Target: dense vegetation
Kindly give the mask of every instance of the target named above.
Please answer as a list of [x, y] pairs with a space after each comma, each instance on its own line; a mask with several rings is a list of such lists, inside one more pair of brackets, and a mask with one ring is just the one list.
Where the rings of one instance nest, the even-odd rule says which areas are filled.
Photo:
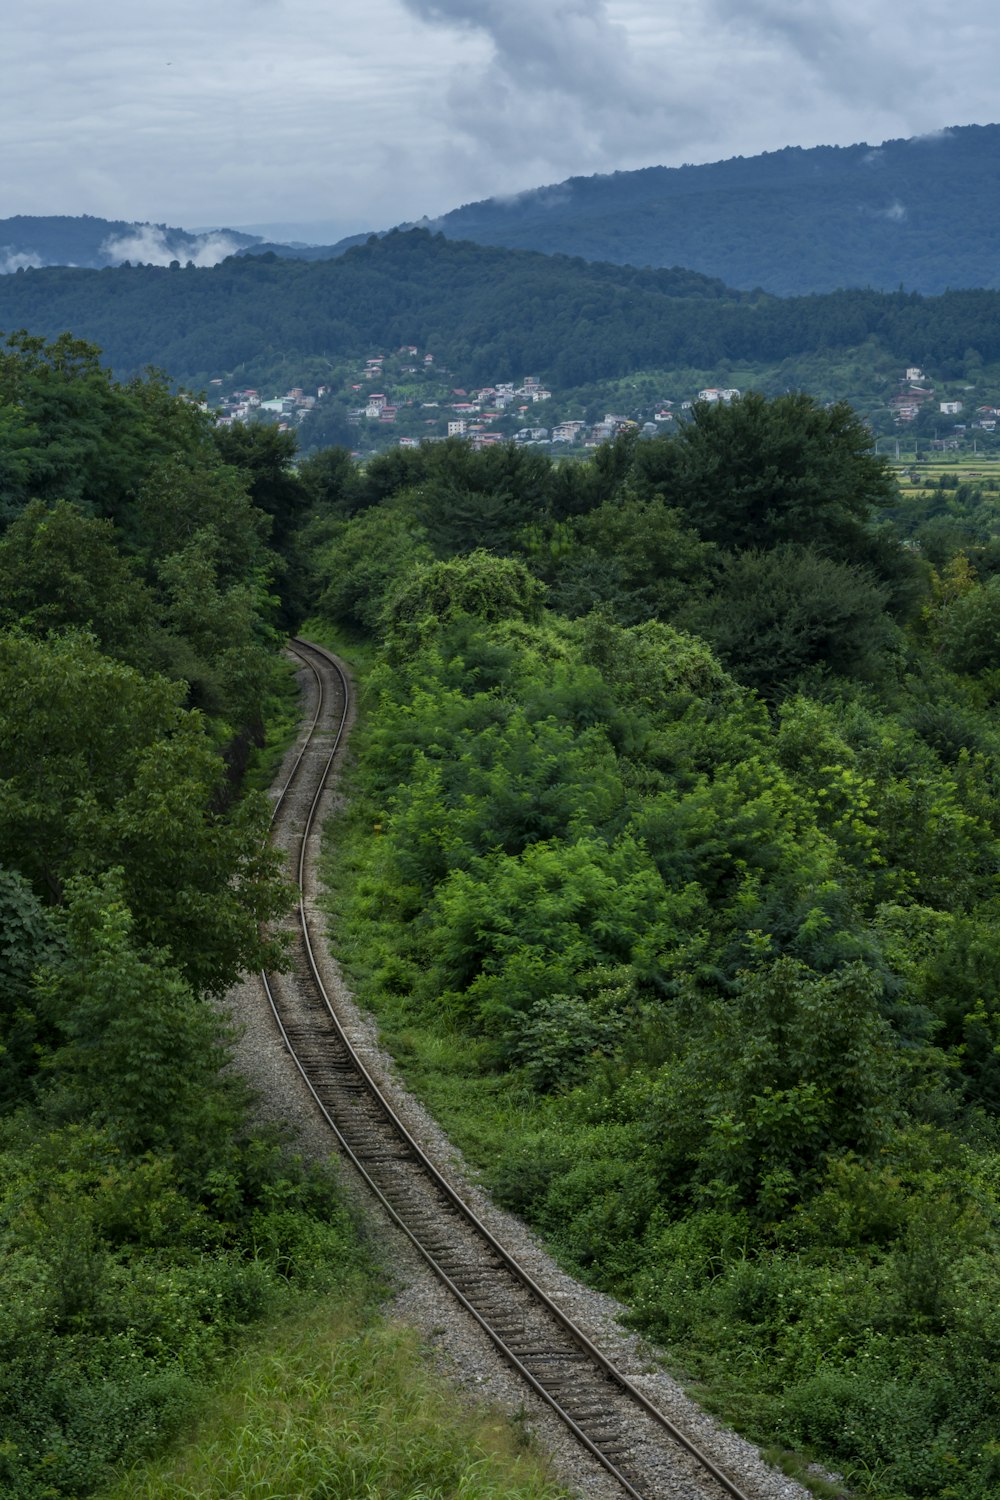
[[263, 932], [289, 899], [273, 855], [265, 849], [266, 804], [232, 790], [281, 681], [276, 649], [281, 639], [271, 581], [279, 570], [267, 513], [253, 503], [252, 455], [221, 454], [202, 415], [152, 379], [116, 386], [86, 345], [21, 338], [0, 350], [0, 1188], [0, 1496], [23, 1500], [90, 1494], [112, 1464], [156, 1449], [175, 1430], [241, 1329], [308, 1289], [363, 1290], [368, 1274], [352, 1228], [328, 1181], [291, 1161], [280, 1141], [251, 1129], [245, 1091], [228, 1068], [227, 1028], [212, 1002], [245, 970], [282, 955]]
[[318, 619], [381, 646], [367, 689], [352, 795], [331, 856], [335, 935], [398, 1053], [500, 1197], [539, 1226], [568, 1265], [620, 1296], [715, 1403], [768, 1442], [819, 1456], [865, 1494], [976, 1500], [996, 1487], [1000, 976], [994, 942], [1000, 845], [996, 653], [1000, 577], [986, 497], [940, 494], [894, 524], [895, 487], [852, 413], [791, 396], [701, 408], [676, 437], [604, 448], [587, 464], [557, 466], [537, 453], [442, 444], [352, 467], [345, 455], [304, 466], [315, 504], [306, 547]]
[[993, 248], [997, 233], [999, 125], [965, 126], [914, 139], [888, 141], [880, 146], [788, 148], [759, 156], [677, 168], [656, 167], [570, 180], [516, 196], [466, 205], [441, 217], [433, 226], [452, 238], [642, 266], [683, 265], [746, 290], [758, 287], [779, 295], [797, 295], [857, 286], [938, 294], [948, 289], [1000, 286]]
[[[263, 933], [288, 896], [262, 840], [264, 808], [238, 784], [280, 684], [275, 647], [304, 614], [373, 652], [352, 791], [332, 859], [336, 936], [402, 1058], [503, 1200], [539, 1225], [568, 1265], [619, 1295], [717, 1405], [771, 1442], [818, 1456], [872, 1496], [978, 1499], [996, 1486], [1000, 977], [994, 939], [1000, 862], [1000, 739], [995, 728], [1000, 590], [995, 494], [939, 486], [905, 507], [852, 411], [794, 395], [700, 407], [673, 438], [617, 440], [585, 462], [558, 464], [535, 450], [445, 442], [356, 463], [336, 448], [293, 464], [294, 439], [265, 426], [220, 432], [154, 375], [118, 385], [86, 344], [18, 335], [0, 353], [0, 1495], [25, 1500], [90, 1493], [114, 1464], [157, 1452], [253, 1319], [329, 1288], [371, 1289], [356, 1242], [329, 1183], [251, 1127], [213, 998], [274, 949]], [[273, 1360], [250, 1354], [234, 1430], [120, 1490], [165, 1495], [201, 1470], [256, 1484], [265, 1450], [293, 1461], [281, 1423], [296, 1411], [295, 1465], [315, 1462], [318, 1426], [369, 1336], [349, 1331], [342, 1361], [304, 1365], [290, 1332], [279, 1357], [295, 1381], [275, 1406]], [[471, 1483], [419, 1413], [411, 1458], [379, 1449], [323, 1450], [323, 1465], [362, 1463], [372, 1487]], [[400, 237], [381, 253], [421, 254], [427, 239]]]
[[888, 355], [899, 371], [914, 362], [949, 380], [1000, 359], [1000, 292], [955, 291], [935, 298], [864, 290], [786, 299], [728, 291], [723, 283], [681, 270], [642, 270], [455, 242], [419, 230], [373, 239], [336, 260], [309, 264], [270, 256], [235, 258], [211, 269], [128, 267], [99, 271], [53, 268], [0, 277], [0, 328], [29, 328], [50, 338], [66, 328], [99, 343], [122, 378], [134, 377], [151, 364], [196, 386], [213, 377], [245, 383], [277, 368], [316, 375], [346, 359], [411, 343], [431, 352], [468, 382], [493, 381], [532, 371], [560, 389], [615, 379], [633, 371], [678, 368], [718, 370], [734, 363], [775, 364], [824, 351], [828, 358], [847, 351], [864, 363]]
[[425, 1376], [412, 1338], [377, 1319], [384, 1278], [325, 1170], [298, 1162], [281, 1134], [255, 1127], [249, 1092], [231, 1067], [230, 1031], [216, 1000], [244, 971], [285, 960], [281, 943], [266, 934], [291, 897], [265, 841], [269, 808], [248, 789], [247, 762], [268, 726], [298, 710], [277, 650], [296, 615], [293, 534], [312, 493], [291, 469], [294, 441], [270, 427], [217, 433], [197, 406], [172, 396], [155, 376], [116, 385], [87, 344], [20, 336], [0, 348], [0, 1497], [4, 1500], [77, 1500], [113, 1482], [116, 1495], [250, 1494], [274, 1500], [336, 1484], [346, 1493], [555, 1496], [517, 1432], [462, 1412]]

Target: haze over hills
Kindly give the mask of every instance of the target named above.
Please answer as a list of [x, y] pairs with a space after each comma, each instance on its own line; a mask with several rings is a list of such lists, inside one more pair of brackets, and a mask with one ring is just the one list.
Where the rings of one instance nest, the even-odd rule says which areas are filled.
[[683, 265], [742, 289], [758, 287], [782, 296], [863, 286], [937, 293], [953, 287], [1000, 287], [1000, 125], [956, 127], [931, 136], [846, 147], [789, 148], [759, 156], [677, 168], [656, 167], [604, 176], [578, 177], [506, 200], [495, 198], [456, 209], [429, 225], [449, 237], [640, 266]]
[[[515, 195], [468, 204], [421, 225], [455, 239], [639, 267], [686, 267], [742, 290], [762, 289], [779, 296], [861, 287], [937, 294], [953, 288], [1000, 288], [1000, 125], [947, 128], [930, 136], [845, 147], [788, 148], [757, 156], [675, 168], [659, 166], [568, 180]], [[123, 263], [215, 265], [228, 255], [272, 252], [287, 258], [315, 261], [333, 258], [370, 237], [359, 233], [329, 244], [306, 243], [323, 236], [324, 222], [255, 225], [265, 236], [225, 228], [206, 232], [86, 218], [0, 219], [0, 271], [55, 265], [99, 267]]]
[[52, 266], [71, 266], [96, 269], [120, 265], [125, 262], [168, 266], [173, 260], [201, 267], [213, 266], [225, 258], [260, 242], [260, 236], [228, 229], [197, 232], [164, 224], [105, 219], [91, 216], [18, 216], [0, 220], [0, 274]]
[[[421, 224], [452, 238], [638, 266], [685, 266], [744, 290], [760, 288], [781, 296], [859, 287], [936, 293], [960, 287], [1000, 287], [1000, 125], [949, 128], [930, 136], [845, 147], [787, 148], [777, 152], [697, 166], [661, 167], [574, 178], [513, 196], [468, 204]], [[340, 252], [366, 238], [356, 234], [330, 247], [308, 247], [294, 252], [308, 260]]]

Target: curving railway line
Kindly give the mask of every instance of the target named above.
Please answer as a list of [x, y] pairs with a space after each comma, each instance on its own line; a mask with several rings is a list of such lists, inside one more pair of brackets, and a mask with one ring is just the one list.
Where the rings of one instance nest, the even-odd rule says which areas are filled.
[[677, 1497], [693, 1500], [751, 1500], [751, 1495], [726, 1474], [619, 1370], [545, 1293], [487, 1228], [412, 1138], [351, 1045], [324, 985], [318, 958], [322, 921], [312, 906], [310, 849], [320, 834], [317, 812], [342, 743], [349, 712], [349, 682], [337, 659], [321, 647], [296, 639], [290, 648], [313, 677], [314, 714], [286, 783], [275, 804], [271, 834], [286, 850], [300, 892], [290, 972], [262, 977], [282, 1039], [341, 1149], [373, 1195], [514, 1371], [554, 1412], [627, 1495], [643, 1500]]

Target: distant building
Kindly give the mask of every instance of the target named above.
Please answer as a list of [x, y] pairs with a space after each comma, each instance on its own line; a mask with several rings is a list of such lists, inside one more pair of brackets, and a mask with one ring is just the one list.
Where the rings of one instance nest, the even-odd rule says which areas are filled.
[[741, 396], [738, 388], [706, 388], [698, 392], [697, 400], [712, 403], [719, 403], [728, 404]]

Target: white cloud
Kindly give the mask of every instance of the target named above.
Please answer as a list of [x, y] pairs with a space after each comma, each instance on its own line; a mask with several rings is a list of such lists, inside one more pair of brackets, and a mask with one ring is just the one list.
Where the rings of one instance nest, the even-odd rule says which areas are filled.
[[163, 229], [152, 225], [140, 225], [130, 234], [109, 238], [102, 243], [101, 252], [111, 263], [117, 265], [127, 261], [132, 263], [165, 266], [176, 260], [184, 264], [191, 263], [197, 267], [210, 267], [218, 264], [239, 249], [239, 242], [223, 233], [212, 233], [184, 238], [173, 237], [169, 239]]
[[41, 267], [43, 263], [41, 258], [34, 252], [17, 252], [13, 246], [0, 246], [0, 274], [11, 274], [23, 269], [36, 269]]

